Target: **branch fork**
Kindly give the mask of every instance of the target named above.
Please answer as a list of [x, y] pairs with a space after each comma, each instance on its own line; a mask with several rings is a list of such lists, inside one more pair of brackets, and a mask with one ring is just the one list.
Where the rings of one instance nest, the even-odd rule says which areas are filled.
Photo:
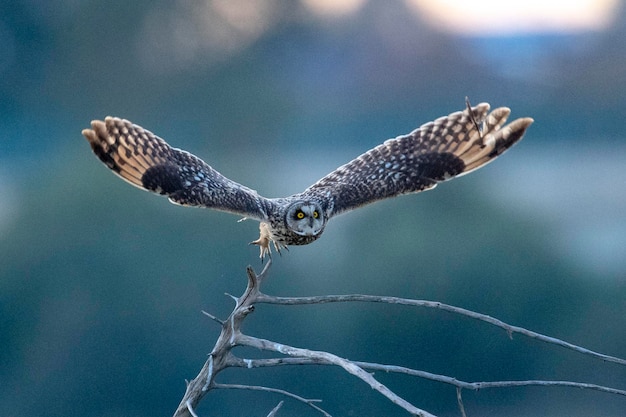
[[[492, 317], [461, 308], [431, 301], [355, 294], [351, 295], [332, 295], [312, 297], [276, 297], [261, 293], [261, 285], [267, 277], [272, 261], [271, 257], [258, 276], [250, 266], [246, 268], [248, 283], [242, 297], [229, 296], [235, 300], [235, 307], [226, 320], [221, 320], [208, 313], [202, 312], [220, 325], [222, 329], [213, 349], [198, 375], [188, 383], [186, 391], [173, 417], [198, 417], [194, 410], [205, 395], [213, 389], [229, 389], [252, 390], [277, 393], [305, 404], [326, 417], [331, 415], [318, 405], [320, 400], [308, 399], [282, 389], [260, 386], [216, 383], [216, 378], [221, 371], [229, 367], [251, 368], [290, 365], [334, 365], [357, 377], [411, 415], [421, 417], [435, 417], [434, 415], [411, 404], [374, 378], [370, 371], [381, 371], [406, 374], [451, 385], [456, 388], [456, 397], [461, 417], [467, 417], [462, 398], [462, 389], [473, 390], [531, 385], [573, 387], [594, 390], [626, 397], [626, 390], [579, 382], [534, 380], [518, 381], [466, 382], [450, 377], [393, 365], [353, 361], [339, 357], [331, 353], [300, 348], [244, 334], [241, 330], [244, 319], [254, 311], [254, 304], [259, 303], [290, 305], [319, 304], [333, 302], [375, 302], [433, 308], [481, 321], [503, 329], [511, 339], [514, 333], [578, 352], [594, 358], [624, 366], [626, 360], [592, 351], [573, 344], [519, 327], [510, 325]], [[286, 357], [263, 359], [244, 359], [233, 354], [232, 350], [238, 346], [245, 346], [278, 353]], [[283, 404], [282, 400], [267, 416], [275, 416]]]

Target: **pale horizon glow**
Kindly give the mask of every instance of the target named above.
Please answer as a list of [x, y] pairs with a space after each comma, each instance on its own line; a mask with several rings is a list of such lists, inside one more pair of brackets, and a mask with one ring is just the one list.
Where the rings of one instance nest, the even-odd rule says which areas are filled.
[[365, 2], [365, 0], [301, 0], [302, 2], [309, 10], [318, 15], [325, 16], [338, 16], [351, 14], [357, 11]]
[[580, 0], [558, 1], [536, 0], [511, 0], [504, 2], [497, 0], [468, 1], [464, 0], [405, 0], [408, 6], [434, 25], [451, 32], [469, 35], [499, 35], [529, 33], [595, 31], [606, 29], [613, 21], [620, 3], [619, 0]]

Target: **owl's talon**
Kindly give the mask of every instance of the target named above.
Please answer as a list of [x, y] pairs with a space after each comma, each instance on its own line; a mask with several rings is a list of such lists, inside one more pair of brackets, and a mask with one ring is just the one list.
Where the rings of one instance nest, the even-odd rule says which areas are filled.
[[269, 239], [261, 237], [260, 238], [256, 240], [249, 243], [249, 245], [258, 245], [260, 248], [260, 257], [262, 263], [266, 255], [270, 257], [271, 259], [271, 250], [269, 244]]
[[289, 248], [285, 245], [274, 240], [272, 240], [273, 245], [277, 253], [281, 256], [282, 256], [282, 254], [281, 250], [284, 249], [288, 251], [289, 251]]

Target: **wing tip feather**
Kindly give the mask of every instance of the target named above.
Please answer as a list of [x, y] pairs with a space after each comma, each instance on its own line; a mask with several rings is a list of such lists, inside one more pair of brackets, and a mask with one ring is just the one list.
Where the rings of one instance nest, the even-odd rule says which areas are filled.
[[110, 130], [124, 120], [110, 116], [106, 116], [103, 120], [91, 120], [91, 128], [81, 130], [82, 135], [87, 139], [96, 157], [117, 175], [131, 184], [140, 188], [143, 188], [141, 177], [145, 168], [139, 161], [135, 161], [132, 155], [127, 155], [124, 153], [128, 146], [121, 143], [115, 132]]

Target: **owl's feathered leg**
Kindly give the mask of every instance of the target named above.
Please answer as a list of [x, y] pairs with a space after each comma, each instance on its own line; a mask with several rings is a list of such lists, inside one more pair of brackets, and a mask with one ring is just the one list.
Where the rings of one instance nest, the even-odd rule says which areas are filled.
[[267, 223], [261, 222], [259, 226], [260, 234], [258, 239], [249, 243], [251, 245], [258, 245], [260, 248], [260, 258], [263, 262], [263, 260], [267, 254], [271, 259], [271, 255], [270, 242], [271, 240]]
[[269, 256], [271, 259], [271, 253], [270, 242], [272, 243], [276, 251], [282, 256], [281, 250], [284, 249], [288, 250], [288, 247], [282, 243], [272, 239], [268, 224], [262, 221], [259, 226], [260, 234], [259, 238], [256, 240], [249, 243], [260, 246], [260, 258], [263, 262], [265, 256]]

